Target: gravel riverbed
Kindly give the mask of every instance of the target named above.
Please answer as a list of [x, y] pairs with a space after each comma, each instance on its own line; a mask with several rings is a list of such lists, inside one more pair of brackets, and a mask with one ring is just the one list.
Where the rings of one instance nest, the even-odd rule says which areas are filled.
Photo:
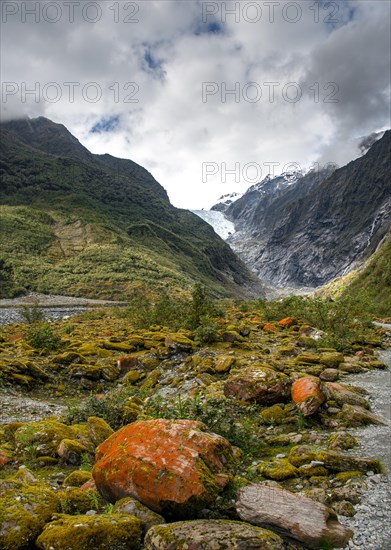
[[340, 522], [354, 530], [354, 536], [345, 550], [391, 550], [391, 409], [390, 405], [391, 387], [391, 349], [379, 352], [379, 359], [388, 364], [390, 370], [372, 371], [362, 374], [354, 375], [349, 377], [349, 382], [362, 387], [369, 391], [372, 410], [386, 421], [386, 426], [370, 426], [352, 431], [359, 441], [359, 448], [355, 450], [354, 454], [376, 457], [383, 461], [386, 471], [383, 475], [368, 472], [367, 489], [363, 496], [361, 503], [356, 506], [357, 513], [352, 518], [340, 517]]

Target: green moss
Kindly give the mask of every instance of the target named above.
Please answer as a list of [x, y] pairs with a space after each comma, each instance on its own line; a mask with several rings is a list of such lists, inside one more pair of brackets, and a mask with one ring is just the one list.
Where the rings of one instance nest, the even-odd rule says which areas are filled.
[[60, 500], [61, 510], [64, 514], [68, 514], [72, 515], [83, 514], [90, 510], [96, 510], [103, 505], [102, 497], [94, 489], [83, 490], [79, 488], [72, 488], [59, 492], [58, 496]]
[[96, 550], [134, 550], [138, 549], [141, 541], [142, 529], [142, 522], [135, 517], [123, 514], [106, 514], [89, 516], [82, 515], [76, 516], [64, 516], [59, 520], [49, 523], [37, 540], [37, 546], [42, 550], [85, 550], [90, 548]]
[[85, 483], [90, 480], [92, 476], [91, 472], [76, 470], [70, 474], [64, 479], [63, 484], [64, 487], [80, 487]]
[[0, 530], [0, 547], [5, 550], [21, 550], [28, 547], [36, 538], [52, 515], [59, 510], [59, 501], [58, 497], [50, 487], [40, 482], [25, 484], [14, 477], [13, 486], [7, 490], [0, 501], [0, 524], [2, 527]]
[[271, 479], [278, 481], [298, 476], [299, 472], [297, 468], [290, 463], [287, 459], [274, 459], [273, 461], [261, 463], [257, 468], [260, 474]]
[[71, 427], [54, 420], [42, 420], [42, 421], [27, 423], [16, 431], [15, 436], [16, 447], [18, 452], [25, 453], [29, 448], [34, 450], [36, 456], [49, 456], [56, 457], [58, 446], [63, 439], [67, 439], [76, 440], [76, 433]]

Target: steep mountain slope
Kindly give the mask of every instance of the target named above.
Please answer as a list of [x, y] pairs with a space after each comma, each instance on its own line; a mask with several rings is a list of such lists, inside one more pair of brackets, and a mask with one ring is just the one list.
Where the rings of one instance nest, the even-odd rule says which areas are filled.
[[310, 172], [289, 185], [270, 179], [252, 187], [225, 211], [226, 217], [235, 224], [236, 232], [227, 240], [246, 263], [261, 278], [278, 286], [319, 286], [349, 271], [372, 254], [389, 227], [391, 219], [391, 192], [390, 159], [391, 131], [387, 131], [381, 139], [375, 143], [364, 156], [339, 169], [330, 168], [316, 172]]
[[336, 299], [342, 296], [352, 295], [359, 299], [368, 310], [375, 314], [388, 317], [391, 316], [391, 230], [381, 241], [375, 253], [370, 258], [357, 268], [353, 270], [346, 275], [335, 279], [317, 291], [316, 294], [322, 297], [327, 297]]
[[130, 160], [118, 159], [109, 155], [93, 155], [63, 126], [41, 117], [37, 119], [12, 121], [1, 125], [0, 167], [1, 181], [0, 195], [1, 209], [1, 242], [2, 278], [7, 281], [5, 287], [10, 289], [20, 286], [32, 290], [80, 295], [122, 298], [130, 295], [141, 285], [153, 290], [187, 287], [193, 280], [200, 280], [211, 287], [216, 294], [242, 294], [252, 289], [260, 293], [260, 286], [228, 246], [218, 237], [210, 226], [188, 211], [174, 208], [170, 203], [166, 192], [146, 170]]

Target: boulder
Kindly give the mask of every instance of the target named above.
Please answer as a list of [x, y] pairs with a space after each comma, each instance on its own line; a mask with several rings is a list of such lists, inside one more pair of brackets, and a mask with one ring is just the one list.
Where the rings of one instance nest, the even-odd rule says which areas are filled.
[[342, 353], [334, 352], [325, 352], [321, 354], [320, 358], [320, 362], [328, 367], [333, 368], [338, 368], [339, 365], [344, 362], [344, 356]]
[[235, 363], [237, 359], [233, 356], [222, 356], [217, 359], [216, 364], [214, 370], [218, 373], [223, 373], [228, 372]]
[[29, 471], [19, 471], [17, 475], [6, 480], [4, 488], [1, 492], [0, 507], [0, 547], [4, 550], [16, 550], [28, 548], [33, 544], [36, 538], [42, 531], [46, 522], [48, 522], [53, 514], [59, 511], [59, 498], [51, 488], [45, 484], [37, 481]]
[[284, 374], [266, 366], [253, 365], [244, 369], [237, 375], [230, 377], [226, 382], [224, 386], [224, 393], [226, 397], [233, 397], [239, 400], [246, 401], [253, 401], [262, 404], [270, 405], [286, 401], [290, 394], [290, 379]]
[[383, 470], [380, 461], [376, 459], [365, 457], [356, 457], [351, 455], [339, 453], [335, 451], [324, 451], [317, 452], [316, 456], [316, 460], [323, 462], [325, 467], [328, 469], [339, 472], [346, 471], [353, 471], [353, 470], [362, 472], [373, 471], [379, 473]]
[[96, 463], [93, 469], [93, 476], [99, 491], [107, 501], [114, 502], [126, 496], [135, 498], [156, 512], [183, 518], [189, 517], [194, 511], [211, 504], [231, 478], [235, 463], [232, 447], [224, 438], [208, 431], [204, 425], [197, 421], [156, 419], [147, 421], [137, 421], [120, 429], [98, 447], [96, 453]]
[[319, 376], [322, 381], [329, 381], [333, 382], [339, 379], [340, 375], [340, 371], [338, 369], [332, 368], [326, 368], [321, 372], [320, 376]]
[[348, 426], [354, 427], [371, 424], [378, 425], [385, 425], [385, 423], [380, 417], [373, 413], [360, 406], [356, 406], [348, 404], [344, 404], [341, 411], [338, 416], [342, 423]]
[[324, 382], [322, 385], [322, 390], [326, 396], [327, 400], [331, 400], [336, 402], [339, 406], [343, 406], [346, 403], [352, 405], [356, 405], [369, 409], [369, 404], [367, 400], [359, 394], [355, 392], [340, 384], [333, 382]]
[[207, 520], [194, 520], [196, 521], [179, 522], [152, 527], [148, 532], [144, 541], [144, 546], [146, 550], [186, 550], [227, 550], [247, 549], [272, 550], [283, 550], [285, 546], [281, 538], [273, 532], [237, 521]]
[[58, 520], [48, 523], [36, 542], [37, 547], [42, 550], [84, 550], [88, 549], [99, 550], [107, 550], [111, 549], [120, 550], [135, 550], [140, 548], [142, 532], [140, 520], [132, 516], [121, 514], [107, 514], [103, 515], [93, 515], [63, 516]]
[[258, 468], [259, 472], [266, 477], [270, 478], [270, 479], [279, 481], [293, 477], [295, 477], [299, 475], [298, 469], [293, 465], [286, 459], [277, 459], [277, 458], [269, 462], [261, 463]]
[[320, 380], [313, 376], [307, 376], [298, 379], [293, 383], [291, 392], [292, 398], [298, 409], [302, 412], [304, 416], [309, 416], [315, 413], [326, 400], [325, 396], [322, 391], [320, 385]]
[[327, 543], [332, 543], [334, 547], [345, 547], [354, 532], [340, 524], [336, 514], [326, 506], [307, 497], [289, 492], [277, 486], [272, 486], [266, 483], [259, 484], [251, 484], [239, 490], [236, 504], [236, 508], [239, 516], [242, 520], [258, 526], [271, 529], [281, 535], [305, 545], [307, 548], [316, 549]]
[[115, 432], [113, 430], [105, 420], [99, 417], [92, 416], [88, 418], [87, 423], [88, 429], [88, 433], [89, 437], [94, 445], [97, 446]]
[[63, 439], [60, 443], [58, 447], [57, 452], [58, 456], [62, 458], [65, 463], [71, 465], [80, 465], [83, 459], [83, 455], [89, 454], [89, 449], [79, 442], [74, 440], [68, 439]]
[[191, 340], [184, 335], [180, 333], [173, 333], [166, 336], [165, 341], [165, 346], [174, 351], [175, 352], [179, 352], [181, 351], [188, 352], [192, 351], [195, 346], [195, 342]]
[[151, 510], [135, 499], [130, 497], [126, 497], [117, 501], [114, 507], [113, 512], [117, 514], [128, 514], [133, 516], [137, 518], [142, 522], [144, 531], [146, 531], [153, 526], [156, 525], [164, 524], [165, 520], [162, 516]]

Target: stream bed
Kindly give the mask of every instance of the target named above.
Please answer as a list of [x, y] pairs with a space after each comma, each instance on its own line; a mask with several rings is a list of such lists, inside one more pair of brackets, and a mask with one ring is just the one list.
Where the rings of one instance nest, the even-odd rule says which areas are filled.
[[369, 391], [372, 411], [384, 419], [387, 425], [382, 426], [371, 426], [349, 430], [359, 439], [359, 446], [353, 454], [375, 457], [382, 460], [386, 471], [381, 475], [368, 472], [368, 490], [364, 493], [361, 503], [355, 506], [357, 513], [353, 518], [340, 517], [340, 522], [354, 530], [354, 536], [346, 549], [361, 550], [391, 550], [391, 544], [391, 408], [391, 349], [379, 351], [378, 358], [389, 366], [388, 370], [375, 371], [349, 376], [349, 383], [362, 387]]

